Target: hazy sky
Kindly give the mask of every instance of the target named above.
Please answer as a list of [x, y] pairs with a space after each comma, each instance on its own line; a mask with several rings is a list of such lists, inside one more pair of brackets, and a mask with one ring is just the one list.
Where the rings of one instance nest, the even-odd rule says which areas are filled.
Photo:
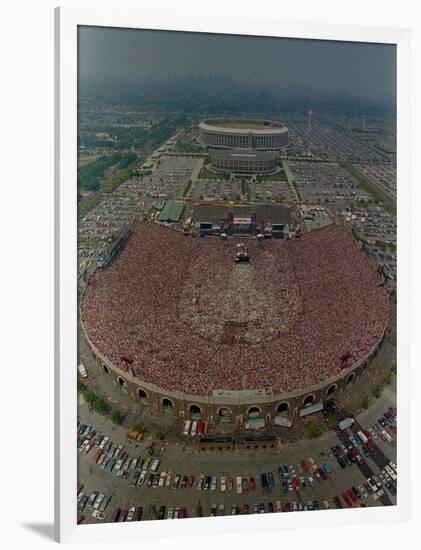
[[350, 43], [308, 40], [252, 37], [159, 31], [150, 31], [91, 27], [82, 27], [79, 32], [79, 75], [84, 80], [140, 81], [145, 79], [164, 80], [168, 78], [197, 76], [207, 78], [210, 74], [264, 87], [273, 86], [282, 91], [297, 87], [317, 91], [344, 92], [348, 95], [385, 100], [395, 100], [396, 72], [396, 48], [392, 45]]

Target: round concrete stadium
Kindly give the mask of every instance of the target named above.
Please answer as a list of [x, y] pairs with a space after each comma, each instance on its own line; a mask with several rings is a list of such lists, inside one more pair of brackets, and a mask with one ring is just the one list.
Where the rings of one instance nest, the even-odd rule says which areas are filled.
[[296, 240], [268, 240], [260, 245], [254, 240], [245, 241], [251, 259], [249, 264], [236, 264], [234, 260], [238, 241], [234, 239], [223, 242], [213, 238], [189, 238], [172, 229], [148, 222], [137, 225], [126, 245], [110, 266], [95, 271], [85, 291], [81, 303], [81, 325], [94, 359], [101, 373], [112, 378], [114, 384], [131, 397], [157, 410], [185, 418], [200, 418], [211, 423], [242, 423], [257, 417], [268, 423], [288, 425], [294, 416], [337, 396], [363, 373], [383, 341], [389, 314], [389, 297], [376, 271], [351, 234], [341, 226], [333, 225], [308, 233]]
[[214, 148], [242, 149], [245, 148], [266, 151], [277, 150], [288, 145], [288, 129], [282, 123], [269, 120], [220, 119], [209, 119], [199, 123], [199, 141], [205, 145]]

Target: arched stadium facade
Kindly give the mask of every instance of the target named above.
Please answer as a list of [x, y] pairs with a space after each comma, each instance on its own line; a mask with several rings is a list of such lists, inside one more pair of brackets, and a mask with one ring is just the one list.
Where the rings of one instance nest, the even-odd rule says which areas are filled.
[[[99, 374], [109, 377], [115, 387], [129, 396], [133, 402], [138, 402], [150, 407], [155, 411], [173, 415], [182, 419], [195, 419], [200, 418], [206, 422], [215, 423], [227, 422], [242, 424], [248, 421], [251, 417], [251, 411], [257, 408], [261, 417], [265, 419], [267, 424], [275, 424], [280, 409], [284, 418], [292, 419], [310, 404], [322, 403], [333, 398], [338, 398], [352, 386], [363, 375], [380, 348], [384, 337], [384, 333], [369, 354], [339, 374], [314, 385], [291, 392], [275, 395], [266, 394], [258, 391], [236, 392], [216, 392], [211, 396], [203, 396], [181, 392], [166, 390], [155, 385], [140, 380], [128, 372], [122, 370], [101, 353], [93, 344], [83, 327], [84, 336], [91, 350], [93, 363]], [[192, 406], [198, 407], [199, 413], [193, 412]]]

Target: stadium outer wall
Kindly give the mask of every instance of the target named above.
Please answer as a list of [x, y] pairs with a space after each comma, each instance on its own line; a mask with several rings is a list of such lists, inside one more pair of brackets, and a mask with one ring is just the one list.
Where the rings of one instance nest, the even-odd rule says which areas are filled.
[[[362, 376], [379, 350], [385, 336], [387, 325], [387, 321], [378, 341], [368, 353], [348, 368], [342, 370], [339, 374], [324, 380], [317, 384], [286, 393], [274, 395], [266, 394], [258, 391], [236, 392], [230, 392], [231, 395], [216, 395], [204, 396], [190, 395], [180, 391], [169, 391], [150, 383], [143, 382], [128, 372], [123, 371], [102, 354], [89, 339], [81, 318], [80, 322], [85, 340], [91, 351], [93, 362], [100, 374], [111, 377], [113, 385], [129, 396], [133, 402], [140, 402], [156, 411], [171, 414], [181, 419], [200, 418], [212, 424], [221, 422], [220, 410], [225, 409], [232, 412], [229, 417], [225, 417], [225, 421], [240, 424], [247, 422], [250, 408], [259, 408], [259, 416], [266, 419], [267, 424], [272, 424], [277, 413], [277, 407], [284, 403], [288, 404], [286, 415], [290, 421], [305, 406], [305, 402], [308, 396], [313, 396], [312, 403], [319, 403], [331, 398], [338, 398], [342, 392]], [[163, 406], [166, 399], [173, 404], [172, 408]], [[195, 413], [190, 409], [195, 406]]]
[[[270, 121], [266, 121], [267, 125], [265, 127], [262, 121], [254, 121], [256, 120], [244, 121], [238, 120], [242, 127], [234, 127], [235, 119], [208, 119], [199, 123], [199, 141], [205, 145], [212, 148], [233, 149], [251, 149], [268, 151], [271, 150], [277, 150], [287, 146], [289, 142], [289, 135], [288, 128], [279, 122]], [[243, 122], [257, 123], [261, 123], [262, 128], [245, 127]], [[230, 128], [223, 125], [228, 122], [234, 123]]]

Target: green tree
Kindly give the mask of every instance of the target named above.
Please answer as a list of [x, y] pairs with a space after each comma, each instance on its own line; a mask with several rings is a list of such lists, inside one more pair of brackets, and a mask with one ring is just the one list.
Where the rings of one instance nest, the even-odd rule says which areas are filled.
[[95, 393], [91, 390], [90, 389], [86, 389], [83, 393], [84, 400], [90, 405], [92, 405], [97, 399], [97, 397]]
[[364, 396], [361, 401], [361, 405], [363, 409], [367, 410], [369, 406], [369, 400], [368, 396]]
[[86, 388], [86, 386], [84, 382], [80, 380], [77, 380], [77, 389], [78, 391], [83, 392]]
[[106, 415], [110, 413], [111, 408], [110, 406], [104, 399], [100, 398], [95, 402], [95, 411], [99, 413], [99, 414]]
[[376, 399], [379, 398], [382, 392], [382, 389], [380, 385], [377, 385], [373, 388], [372, 393], [372, 394]]
[[165, 434], [162, 432], [158, 430], [155, 434], [155, 438], [159, 440], [163, 440], [165, 438]]
[[318, 438], [322, 433], [322, 428], [319, 422], [315, 420], [314, 420], [309, 423], [307, 430], [307, 436], [312, 439]]
[[336, 429], [338, 426], [338, 421], [336, 417], [337, 416], [331, 415], [328, 418], [328, 425], [329, 429]]
[[397, 370], [397, 366], [396, 362], [392, 362], [391, 366], [390, 367], [391, 372], [394, 374], [396, 374]]
[[137, 423], [133, 426], [133, 431], [137, 431], [141, 433], [143, 433], [145, 431], [145, 427], [144, 422], [141, 421]]
[[124, 417], [124, 413], [121, 411], [117, 409], [112, 409], [110, 416], [111, 421], [115, 424], [121, 425], [123, 421]]
[[391, 384], [393, 381], [394, 375], [392, 371], [387, 371], [384, 376], [384, 380], [387, 384]]

